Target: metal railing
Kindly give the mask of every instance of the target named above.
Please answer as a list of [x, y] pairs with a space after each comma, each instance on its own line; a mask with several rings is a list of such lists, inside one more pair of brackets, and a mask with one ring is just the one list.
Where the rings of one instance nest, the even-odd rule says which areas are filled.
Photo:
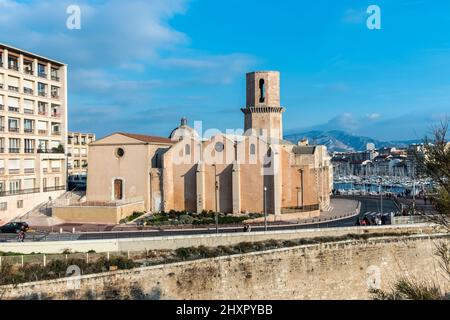
[[57, 207], [119, 207], [131, 204], [140, 203], [138, 202], [143, 202], [143, 198], [141, 197], [136, 197], [134, 198], [127, 199], [123, 200], [107, 201], [101, 201], [77, 202], [79, 201], [73, 202], [67, 202], [66, 199], [61, 199], [65, 201], [55, 200], [54, 205]]
[[319, 204], [316, 204], [312, 205], [308, 205], [297, 207], [291, 207], [281, 208], [281, 213], [284, 214], [295, 213], [299, 212], [303, 212], [316, 211], [320, 209], [320, 205]]
[[15, 195], [30, 194], [37, 193], [41, 192], [39, 188], [32, 188], [30, 189], [21, 189], [17, 190], [1, 191], [0, 193], [0, 197]]
[[18, 112], [21, 110], [17, 107], [9, 106], [8, 109], [10, 112]]
[[19, 92], [19, 88], [14, 86], [8, 86], [8, 90], [15, 92]]
[[66, 186], [54, 186], [50, 187], [47, 187], [43, 188], [43, 192], [59, 191], [67, 189], [66, 188]]
[[392, 224], [395, 225], [413, 224], [426, 223], [432, 223], [432, 222], [437, 220], [438, 216], [434, 215], [413, 215], [409, 216], [396, 216], [392, 218]]
[[25, 87], [24, 86], [23, 91], [26, 95], [27, 94], [33, 95], [34, 93], [33, 89]]
[[64, 154], [64, 150], [59, 150], [55, 148], [53, 149], [45, 149], [39, 148], [37, 151], [37, 153], [41, 153], [58, 154]]

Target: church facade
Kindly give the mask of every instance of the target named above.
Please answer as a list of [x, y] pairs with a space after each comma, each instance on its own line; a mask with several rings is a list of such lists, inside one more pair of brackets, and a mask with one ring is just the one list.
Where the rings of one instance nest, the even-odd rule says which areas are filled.
[[89, 144], [89, 167], [86, 199], [87, 203], [139, 203], [145, 211], [157, 212], [170, 210], [194, 212], [210, 211], [234, 214], [254, 212], [279, 215], [289, 213], [314, 211], [318, 213], [329, 208], [333, 180], [331, 161], [325, 146], [309, 145], [305, 140], [296, 144], [283, 140], [283, 114], [285, 110], [280, 103], [280, 73], [272, 71], [247, 73], [246, 106], [240, 110], [244, 116], [244, 134], [219, 133], [205, 139], [182, 118], [180, 125], [174, 129], [169, 138], [125, 133], [116, 133]]

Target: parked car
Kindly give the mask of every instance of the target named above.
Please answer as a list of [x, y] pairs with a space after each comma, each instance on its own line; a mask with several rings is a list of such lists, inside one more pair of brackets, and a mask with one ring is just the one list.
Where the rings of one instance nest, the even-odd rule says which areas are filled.
[[29, 226], [27, 223], [23, 222], [10, 222], [0, 227], [0, 233], [19, 233], [22, 227], [23, 227], [25, 232], [29, 230]]

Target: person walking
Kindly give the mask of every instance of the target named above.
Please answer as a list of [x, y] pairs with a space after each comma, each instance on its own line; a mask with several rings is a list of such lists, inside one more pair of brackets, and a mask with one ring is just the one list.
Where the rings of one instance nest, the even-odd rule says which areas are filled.
[[18, 242], [24, 242], [25, 238], [25, 232], [23, 227], [22, 226], [18, 234], [17, 239]]

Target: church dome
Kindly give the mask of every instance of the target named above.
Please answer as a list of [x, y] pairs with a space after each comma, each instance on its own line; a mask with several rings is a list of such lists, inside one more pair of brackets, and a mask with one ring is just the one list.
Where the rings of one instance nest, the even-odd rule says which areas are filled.
[[170, 135], [170, 139], [175, 140], [181, 140], [187, 138], [191, 138], [198, 139], [199, 137], [197, 132], [191, 127], [187, 125], [187, 120], [184, 116], [181, 120], [180, 126], [179, 126], [172, 131]]

